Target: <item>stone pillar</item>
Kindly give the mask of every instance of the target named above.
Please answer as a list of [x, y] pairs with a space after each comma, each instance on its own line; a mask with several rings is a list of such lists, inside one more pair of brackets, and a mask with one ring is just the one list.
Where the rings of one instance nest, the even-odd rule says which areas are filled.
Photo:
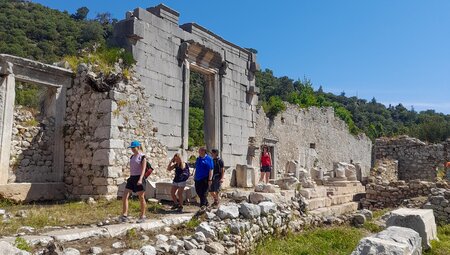
[[[64, 178], [64, 136], [63, 131], [66, 106], [66, 93], [67, 85], [63, 85], [63, 86], [56, 89], [54, 96], [56, 100], [55, 105], [55, 124], [54, 139], [53, 162], [53, 167], [54, 181], [58, 182], [62, 182]], [[71, 82], [71, 80], [68, 81]]]
[[189, 127], [189, 100], [190, 78], [190, 65], [188, 61], [189, 60], [184, 60], [184, 62], [182, 65], [183, 90], [182, 119], [182, 143], [183, 151], [187, 150], [188, 149]]
[[210, 74], [211, 75], [205, 75], [206, 80], [204, 96], [204, 121], [205, 119], [204, 126], [204, 134], [206, 146], [208, 151], [217, 146], [217, 131], [216, 127], [219, 125], [216, 125], [216, 111], [219, 109], [216, 106], [216, 98], [215, 79], [214, 75]]
[[7, 184], [8, 178], [10, 156], [10, 152], [12, 135], [12, 130], [14, 110], [15, 92], [15, 77], [12, 71], [12, 64], [7, 62], [5, 63], [0, 63], [0, 132], [0, 184]]

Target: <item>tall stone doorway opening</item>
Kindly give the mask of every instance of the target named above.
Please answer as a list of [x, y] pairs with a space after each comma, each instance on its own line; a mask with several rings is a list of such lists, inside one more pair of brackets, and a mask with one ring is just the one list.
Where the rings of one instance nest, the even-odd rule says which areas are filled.
[[[222, 109], [221, 105], [221, 90], [220, 81], [221, 77], [220, 72], [222, 63], [220, 54], [208, 49], [201, 45], [196, 43], [188, 43], [183, 47], [187, 47], [186, 53], [187, 57], [182, 64], [183, 72], [183, 126], [183, 149], [188, 150], [190, 133], [189, 126], [194, 119], [191, 119], [190, 114], [191, 99], [194, 99], [191, 104], [197, 108], [201, 107], [203, 110], [203, 123], [202, 127], [198, 127], [190, 132], [203, 133], [203, 142], [209, 152], [212, 148], [222, 149], [222, 142], [221, 113]], [[190, 88], [191, 84], [191, 79], [195, 79], [197, 83], [202, 83], [201, 88], [196, 84], [194, 88]], [[191, 93], [202, 94], [201, 102], [198, 102], [198, 95], [193, 98]]]

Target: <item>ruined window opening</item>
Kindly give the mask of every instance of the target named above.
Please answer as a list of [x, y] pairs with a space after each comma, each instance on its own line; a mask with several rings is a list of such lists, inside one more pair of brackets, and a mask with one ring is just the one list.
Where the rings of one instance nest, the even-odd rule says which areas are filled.
[[316, 144], [314, 143], [310, 143], [310, 149], [315, 149], [316, 148]]

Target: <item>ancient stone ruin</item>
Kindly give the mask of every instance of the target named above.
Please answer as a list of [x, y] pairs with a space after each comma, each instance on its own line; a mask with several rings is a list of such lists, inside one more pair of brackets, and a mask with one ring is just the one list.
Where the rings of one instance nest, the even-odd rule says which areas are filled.
[[[247, 49], [232, 43], [195, 23], [179, 24], [179, 13], [163, 5], [147, 8], [136, 8], [114, 26], [114, 43], [132, 53], [137, 63], [125, 76], [119, 62], [109, 74], [95, 72], [92, 65], [80, 64], [75, 71], [0, 53], [0, 197], [18, 201], [29, 201], [98, 198], [114, 199], [121, 195], [129, 170], [129, 141], [140, 140], [156, 172], [147, 181], [146, 198], [170, 201], [171, 175], [165, 169], [173, 154], [180, 153], [185, 159], [194, 153], [188, 149], [190, 76], [194, 72], [204, 76], [204, 141], [208, 150], [218, 147], [226, 169], [223, 195], [229, 203], [206, 215], [207, 219], [195, 229], [195, 234], [182, 239], [159, 236], [156, 242], [158, 251], [171, 252], [206, 250], [213, 254], [248, 252], [256, 243], [267, 235], [301, 230], [305, 226], [352, 223], [360, 226], [373, 215], [364, 209], [348, 216], [359, 208], [378, 209], [402, 206], [423, 208], [423, 211], [396, 211], [386, 230], [362, 240], [353, 254], [363, 254], [368, 250], [389, 249], [406, 254], [417, 254], [436, 237], [435, 219], [440, 223], [450, 223], [450, 194], [448, 181], [437, 178], [439, 168], [450, 159], [449, 140], [440, 144], [429, 144], [407, 137], [377, 139], [374, 145], [364, 134], [352, 135], [345, 122], [336, 117], [333, 108], [311, 108], [303, 109], [290, 105], [274, 118], [268, 118], [258, 103], [259, 90], [255, 84], [255, 72], [259, 70], [256, 55]], [[49, 231], [43, 236], [26, 236], [28, 242], [71, 241], [92, 238], [114, 238], [122, 236], [129, 229], [158, 231], [161, 227], [183, 223], [192, 218], [190, 214], [183, 217], [170, 217], [144, 224], [110, 225], [77, 229]], [[21, 86], [19, 81], [44, 87], [39, 118], [35, 118], [28, 110], [15, 104], [15, 86]], [[259, 182], [260, 157], [263, 146], [267, 146], [272, 158], [272, 167], [269, 184]], [[190, 178], [184, 197], [189, 202], [197, 197]], [[404, 217], [421, 224], [408, 225]], [[394, 239], [395, 235], [403, 235], [402, 239]]]
[[[137, 62], [130, 79], [121, 75], [120, 66], [116, 66], [115, 72], [107, 76], [93, 72], [90, 66], [80, 65], [75, 72], [7, 55], [1, 56], [3, 78], [2, 95], [2, 148], [1, 169], [3, 186], [0, 190], [3, 196], [28, 201], [39, 199], [103, 197], [114, 198], [121, 193], [128, 168], [129, 152], [125, 145], [134, 139], [141, 140], [157, 171], [149, 181], [153, 191], [148, 191], [147, 197], [167, 198], [168, 194], [161, 192], [163, 183], [171, 177], [162, 169], [175, 152], [188, 155], [189, 97], [189, 80], [191, 72], [198, 72], [206, 79], [204, 100], [205, 120], [204, 131], [206, 148], [219, 148], [226, 167], [226, 181], [224, 186], [255, 187], [259, 178], [259, 156], [263, 145], [268, 146], [273, 157], [273, 168], [271, 176], [275, 183], [282, 183], [289, 178], [290, 184], [281, 188], [293, 190], [300, 181], [304, 188], [313, 188], [317, 185], [327, 185], [337, 180], [342, 185], [347, 181], [354, 183], [367, 178], [370, 167], [371, 141], [363, 135], [356, 137], [350, 134], [344, 122], [336, 118], [332, 109], [316, 109], [301, 110], [289, 105], [288, 110], [273, 120], [269, 120], [258, 106], [258, 89], [255, 85], [255, 73], [258, 69], [255, 54], [226, 40], [195, 23], [178, 25], [178, 13], [163, 5], [145, 9], [137, 8], [116, 25], [114, 31], [114, 42], [132, 53]], [[28, 128], [21, 126], [19, 110], [14, 114], [14, 80], [55, 87], [46, 91], [49, 95], [46, 104], [50, 108], [56, 106], [36, 127]], [[348, 163], [347, 170], [352, 172], [339, 177], [341, 171], [335, 166], [339, 162]], [[12, 195], [8, 190], [11, 185], [20, 185], [27, 188]], [[26, 197], [32, 187], [34, 197]], [[294, 165], [285, 167], [290, 162]]]

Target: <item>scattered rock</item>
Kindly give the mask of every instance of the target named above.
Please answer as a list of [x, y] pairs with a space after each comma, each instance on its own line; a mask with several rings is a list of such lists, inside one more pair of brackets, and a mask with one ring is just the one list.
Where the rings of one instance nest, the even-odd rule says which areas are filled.
[[252, 204], [244, 202], [244, 203], [241, 204], [239, 210], [240, 214], [249, 219], [259, 217], [261, 213], [261, 210], [259, 206], [257, 205]]
[[32, 233], [36, 230], [32, 227], [28, 226], [24, 226], [20, 227], [17, 231], [17, 232], [21, 232]]
[[239, 217], [239, 209], [237, 205], [221, 205], [218, 209], [216, 213], [216, 214], [219, 218], [223, 220], [226, 219], [234, 219]]
[[248, 195], [245, 193], [241, 191], [237, 190], [236, 190], [234, 191], [233, 191], [230, 198], [231, 200], [236, 202], [239, 203], [245, 201], [249, 200], [248, 199]]
[[213, 254], [224, 254], [225, 250], [224, 246], [218, 242], [211, 242], [213, 243], [208, 243], [205, 248], [205, 252], [206, 251]]
[[207, 238], [215, 238], [215, 233], [213, 229], [211, 227], [207, 222], [202, 222], [196, 229], [197, 232], [202, 232], [205, 236]]
[[195, 244], [187, 240], [184, 241], [184, 246], [186, 250], [196, 249], [197, 247]]
[[275, 212], [277, 208], [277, 205], [274, 203], [269, 201], [265, 201], [258, 204], [258, 207], [259, 205], [261, 211], [261, 215], [266, 215], [271, 214]]
[[128, 250], [122, 253], [122, 255], [142, 255], [142, 253], [140, 251], [132, 249], [128, 249]]
[[158, 240], [156, 241], [166, 242], [170, 239], [165, 235], [161, 234], [159, 234], [154, 237]]
[[89, 250], [90, 253], [93, 254], [99, 254], [103, 252], [102, 248], [98, 247], [91, 247]]
[[87, 204], [92, 205], [96, 204], [97, 203], [94, 198], [90, 197], [86, 200], [86, 202]]
[[365, 223], [366, 219], [364, 215], [359, 213], [354, 215], [353, 216], [351, 222], [354, 226], [359, 227], [363, 225]]
[[373, 218], [373, 214], [372, 211], [371, 211], [367, 209], [363, 209], [359, 211], [359, 212], [365, 216], [366, 220], [371, 220]]
[[28, 255], [31, 253], [24, 251], [23, 251], [15, 247], [9, 243], [4, 241], [0, 241], [0, 255], [13, 255], [11, 254], [20, 255]]
[[73, 248], [67, 248], [66, 250], [65, 248], [62, 254], [63, 255], [80, 255], [80, 253], [77, 249]]
[[207, 241], [205, 234], [202, 232], [199, 231], [195, 233], [193, 237], [196, 238], [194, 239], [201, 243], [203, 243]]
[[271, 184], [267, 184], [261, 183], [255, 186], [255, 192], [269, 193], [273, 193], [277, 192], [275, 190], [275, 186]]
[[127, 245], [123, 242], [121, 241], [117, 241], [119, 242], [116, 242], [112, 244], [112, 247], [116, 249], [125, 248], [126, 246]]
[[146, 245], [142, 247], [141, 246], [140, 252], [144, 255], [156, 255], [157, 253], [156, 249], [152, 246], [150, 245]]
[[187, 253], [187, 255], [209, 255], [209, 253], [204, 250], [200, 249], [191, 249], [193, 250], [189, 250]]
[[18, 217], [22, 218], [26, 218], [28, 215], [28, 213], [24, 210], [19, 210], [16, 214], [15, 216]]

